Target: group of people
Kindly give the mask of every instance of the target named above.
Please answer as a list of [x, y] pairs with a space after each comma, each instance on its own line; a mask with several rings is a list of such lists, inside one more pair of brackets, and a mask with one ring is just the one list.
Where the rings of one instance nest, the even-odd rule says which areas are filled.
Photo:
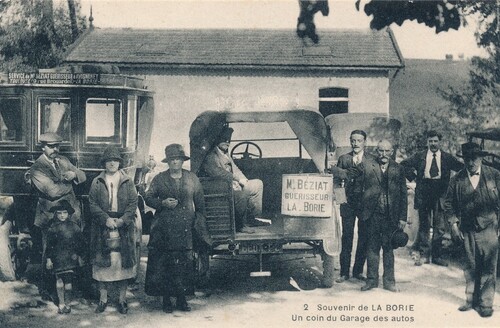
[[[350, 137], [352, 151], [339, 157], [337, 165], [331, 169], [334, 177], [340, 178], [345, 185], [346, 203], [341, 204], [342, 230], [342, 247], [340, 257], [340, 277], [335, 281], [342, 283], [351, 277], [351, 257], [355, 225], [357, 217], [357, 244], [352, 277], [366, 282], [361, 290], [366, 291], [377, 287], [379, 282], [379, 263], [380, 249], [383, 249], [383, 287], [390, 291], [397, 292], [394, 273], [394, 249], [407, 243], [408, 237], [403, 231], [407, 221], [407, 193], [406, 180], [416, 180], [415, 203], [419, 218], [419, 228], [416, 240], [412, 246], [416, 267], [429, 262], [443, 267], [448, 265], [444, 257], [443, 238], [449, 224], [453, 239], [463, 244], [465, 258], [463, 267], [466, 283], [466, 303], [459, 307], [460, 311], [476, 310], [481, 317], [490, 317], [493, 313], [493, 300], [495, 292], [496, 272], [499, 247], [498, 228], [500, 200], [498, 190], [500, 186], [500, 172], [490, 167], [482, 165], [482, 158], [489, 154], [482, 150], [478, 144], [471, 142], [463, 143], [457, 156], [464, 158], [463, 163], [450, 154], [441, 150], [441, 135], [436, 131], [428, 131], [427, 136], [427, 150], [417, 153], [398, 164], [392, 159], [394, 150], [390, 140], [381, 140], [376, 147], [376, 157], [365, 152], [366, 134], [363, 130], [353, 130]], [[367, 264], [367, 277], [363, 276], [365, 260]]]
[[[152, 180], [144, 196], [145, 203], [156, 211], [151, 225], [145, 285], [146, 294], [154, 296], [163, 296], [163, 312], [170, 313], [175, 310], [170, 297], [176, 297], [175, 307], [183, 312], [192, 310], [186, 300], [186, 293], [191, 293], [194, 285], [193, 250], [210, 248], [211, 241], [206, 225], [203, 189], [197, 175], [182, 168], [184, 162], [189, 159], [179, 143], [166, 146], [164, 163], [168, 163], [168, 170], [157, 174]], [[55, 133], [47, 133], [40, 136], [42, 154], [31, 167], [29, 177], [38, 197], [35, 221], [43, 249], [42, 263], [44, 268], [40, 286], [41, 294], [48, 293], [50, 277], [55, 275], [59, 314], [71, 313], [69, 293], [72, 289], [72, 280], [78, 267], [82, 265], [86, 244], [82, 232], [82, 222], [80, 205], [75, 195], [73, 187], [86, 181], [86, 174], [58, 152], [63, 139]], [[105, 148], [101, 158], [101, 164], [104, 169], [92, 182], [89, 193], [89, 205], [91, 221], [90, 238], [90, 261], [92, 265], [92, 278], [99, 283], [99, 300], [95, 313], [103, 313], [108, 305], [108, 291], [115, 286], [118, 290], [118, 311], [125, 315], [128, 311], [126, 296], [128, 282], [137, 275], [137, 257], [135, 217], [138, 203], [138, 196], [133, 180], [121, 169], [123, 162], [119, 149], [115, 145]], [[258, 180], [248, 180], [237, 167], [227, 153], [232, 131], [227, 127], [219, 136], [217, 145], [208, 156], [204, 168], [210, 176], [227, 180], [233, 185], [238, 219], [237, 230], [246, 233], [253, 233], [249, 225], [258, 225], [251, 222], [262, 212], [262, 182]]]
[[134, 183], [120, 168], [122, 160], [118, 147], [109, 147], [104, 150], [101, 161], [104, 170], [92, 182], [89, 193], [90, 213], [92, 219], [89, 245], [82, 233], [83, 224], [81, 216], [81, 207], [75, 195], [73, 186], [87, 181], [85, 173], [76, 167], [65, 157], [58, 152], [63, 139], [55, 133], [47, 133], [40, 136], [41, 147], [43, 152], [30, 169], [30, 180], [38, 197], [34, 226], [41, 236], [43, 252], [42, 261], [43, 271], [40, 288], [42, 294], [47, 293], [50, 288], [48, 284], [51, 275], [55, 275], [59, 314], [71, 313], [70, 293], [75, 272], [83, 263], [84, 251], [88, 245], [91, 250], [92, 278], [99, 282], [100, 300], [95, 312], [100, 313], [104, 311], [108, 303], [108, 289], [113, 285], [117, 285], [119, 292], [118, 311], [124, 314], [128, 312], [126, 297], [128, 280], [135, 277], [137, 266], [135, 231], [135, 218], [138, 198]]
[[[365, 150], [367, 135], [363, 130], [353, 130], [350, 136], [352, 151], [339, 157], [338, 163], [332, 170], [333, 176], [344, 180], [347, 202], [341, 205], [342, 229], [342, 250], [340, 256], [340, 276], [336, 282], [341, 283], [350, 278], [354, 229], [357, 218], [358, 240], [352, 277], [366, 282], [361, 291], [367, 291], [379, 286], [380, 249], [383, 251], [383, 288], [393, 292], [397, 291], [394, 269], [394, 249], [406, 245], [408, 237], [403, 231], [407, 222], [407, 180], [416, 180], [415, 206], [418, 210], [420, 223], [417, 238], [413, 245], [416, 267], [428, 262], [446, 267], [441, 241], [449, 223], [452, 236], [463, 243], [465, 256], [466, 302], [458, 309], [463, 312], [474, 308], [484, 318], [492, 315], [498, 253], [498, 228], [500, 172], [481, 163], [486, 154], [477, 144], [469, 142], [462, 145], [460, 155], [464, 163], [440, 149], [441, 135], [433, 130], [427, 134], [427, 149], [398, 163], [393, 160], [394, 149], [390, 140], [380, 140], [373, 156]], [[182, 168], [188, 157], [179, 143], [165, 147], [165, 160], [169, 169], [156, 175], [144, 195], [145, 203], [156, 211], [151, 227], [145, 285], [147, 295], [163, 296], [163, 311], [170, 314], [174, 309], [172, 298], [176, 299], [175, 308], [182, 311], [191, 311], [186, 296], [194, 287], [193, 250], [211, 245], [205, 221], [205, 207], [202, 185], [195, 174]], [[91, 223], [90, 254], [92, 278], [99, 282], [99, 302], [95, 311], [100, 314], [107, 308], [108, 290], [115, 284], [119, 291], [118, 312], [128, 313], [126, 294], [128, 281], [136, 276], [137, 266], [135, 218], [138, 196], [133, 182], [121, 168], [122, 158], [117, 147], [110, 146], [103, 151], [101, 162], [104, 169], [92, 182], [89, 194]], [[72, 187], [86, 181], [86, 175], [58, 152], [62, 138], [52, 132], [40, 137], [43, 152], [30, 169], [31, 182], [38, 195], [35, 223], [42, 235], [44, 274], [54, 273], [59, 304], [58, 313], [71, 312], [67, 294], [72, 288], [72, 279], [75, 269], [82, 264], [84, 244], [80, 206]], [[234, 188], [237, 232], [254, 233], [252, 226], [263, 224], [257, 218], [262, 212], [262, 180], [248, 180], [227, 153], [233, 130], [226, 127], [218, 137], [213, 148], [208, 154], [201, 171], [210, 176], [226, 180]], [[363, 276], [365, 260], [367, 264], [367, 277]], [[432, 227], [432, 241], [429, 236]]]

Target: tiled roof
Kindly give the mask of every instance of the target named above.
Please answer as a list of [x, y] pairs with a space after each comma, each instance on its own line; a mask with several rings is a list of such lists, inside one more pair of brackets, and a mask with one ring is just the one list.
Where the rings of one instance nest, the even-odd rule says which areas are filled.
[[237, 67], [241, 66], [264, 67], [312, 67], [385, 68], [403, 67], [403, 60], [391, 30], [375, 32], [370, 30], [324, 30], [318, 31], [321, 38], [318, 46], [305, 46], [302, 40], [297, 37], [294, 30], [236, 30], [232, 29], [210, 30], [123, 29], [102, 29], [96, 28], [88, 31], [67, 54], [65, 63], [109, 63], [122, 66], [175, 65], [208, 65]]

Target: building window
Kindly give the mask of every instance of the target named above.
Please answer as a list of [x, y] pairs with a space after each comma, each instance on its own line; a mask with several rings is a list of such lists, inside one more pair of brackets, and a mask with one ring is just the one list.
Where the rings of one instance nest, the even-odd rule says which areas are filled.
[[331, 87], [327, 88], [319, 88], [319, 110], [321, 114], [325, 117], [332, 114], [348, 113], [348, 89], [344, 88]]

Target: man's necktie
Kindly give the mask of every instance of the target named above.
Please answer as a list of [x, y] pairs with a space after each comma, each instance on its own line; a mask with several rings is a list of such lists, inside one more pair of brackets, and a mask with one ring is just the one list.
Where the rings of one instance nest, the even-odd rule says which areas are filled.
[[61, 171], [59, 163], [59, 158], [54, 158], [53, 160], [54, 166], [56, 170], [58, 177], [61, 177]]
[[353, 158], [353, 165], [356, 166], [358, 165], [360, 161], [358, 156], [356, 154]]
[[439, 175], [439, 171], [436, 158], [436, 154], [434, 153], [433, 152], [433, 157], [430, 168], [429, 173], [431, 178], [434, 178], [438, 176]]

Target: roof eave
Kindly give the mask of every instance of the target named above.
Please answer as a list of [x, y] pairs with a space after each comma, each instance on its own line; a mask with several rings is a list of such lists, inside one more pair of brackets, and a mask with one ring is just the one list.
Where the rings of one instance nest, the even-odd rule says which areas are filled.
[[235, 70], [246, 69], [267, 70], [265, 69], [286, 70], [297, 70], [301, 71], [314, 70], [326, 71], [339, 70], [351, 70], [382, 71], [403, 68], [405, 65], [383, 65], [379, 66], [369, 65], [354, 65], [350, 66], [336, 65], [276, 65], [268, 64], [264, 65], [250, 64], [191, 64], [169, 63], [139, 63], [123, 62], [119, 63], [115, 61], [101, 61], [97, 62], [93, 61], [76, 61], [66, 60], [65, 64], [112, 64], [128, 68], [149, 68], [156, 67], [164, 69], [170, 69], [174, 68], [179, 69], [209, 69], [213, 70], [222, 69], [233, 69]]

